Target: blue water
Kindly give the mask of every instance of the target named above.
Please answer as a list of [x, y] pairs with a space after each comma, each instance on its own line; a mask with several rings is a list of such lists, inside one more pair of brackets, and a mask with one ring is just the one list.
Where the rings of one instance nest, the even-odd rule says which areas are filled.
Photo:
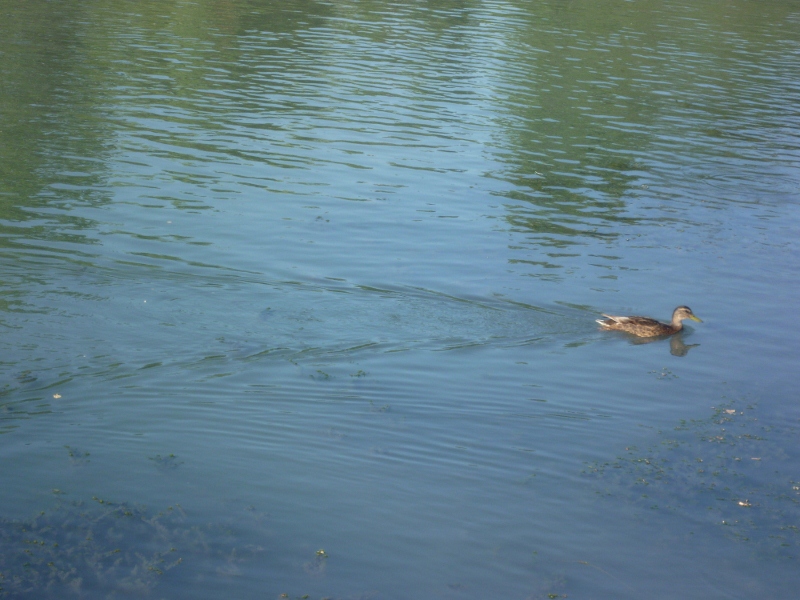
[[[797, 388], [800, 202], [800, 3], [474, 2], [214, 3], [0, 2], [0, 598], [110, 598], [125, 594], [163, 598], [615, 598], [793, 598], [798, 586], [800, 491]], [[666, 320], [678, 304], [688, 304], [701, 319], [672, 339], [647, 342], [596, 328], [599, 314], [644, 314]]]

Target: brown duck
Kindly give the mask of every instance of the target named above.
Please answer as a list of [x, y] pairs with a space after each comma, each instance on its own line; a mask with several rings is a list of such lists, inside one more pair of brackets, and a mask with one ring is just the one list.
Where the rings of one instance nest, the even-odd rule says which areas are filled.
[[651, 318], [639, 316], [621, 316], [603, 315], [606, 319], [597, 320], [603, 329], [623, 331], [641, 337], [650, 337], [672, 335], [683, 329], [682, 321], [688, 319], [698, 322], [703, 322], [695, 316], [688, 306], [678, 306], [673, 312], [671, 324], [663, 323]]

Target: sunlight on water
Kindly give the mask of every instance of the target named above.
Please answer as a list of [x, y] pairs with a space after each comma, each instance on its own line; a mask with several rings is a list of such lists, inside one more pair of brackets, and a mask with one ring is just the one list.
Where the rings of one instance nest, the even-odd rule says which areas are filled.
[[[37, 2], [0, 6], [0, 458], [4, 467], [0, 514], [0, 598], [222, 597], [321, 598], [790, 598], [798, 586], [798, 382], [797, 257], [800, 148], [800, 3], [729, 4], [670, 2], [251, 2]], [[682, 303], [703, 319], [666, 341], [597, 330], [599, 314], [643, 314], [665, 320]]]

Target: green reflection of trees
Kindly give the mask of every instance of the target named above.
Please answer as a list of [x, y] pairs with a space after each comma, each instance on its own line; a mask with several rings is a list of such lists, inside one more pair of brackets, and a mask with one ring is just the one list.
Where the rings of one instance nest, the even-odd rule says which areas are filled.
[[[107, 195], [97, 188], [102, 181], [102, 164], [106, 135], [100, 107], [103, 100], [96, 87], [77, 73], [85, 73], [87, 49], [84, 27], [79, 24], [85, 23], [84, 5], [80, 3], [35, 1], [4, 4], [0, 21], [0, 80], [4, 81], [0, 89], [0, 249], [42, 252], [65, 256], [64, 246], [98, 242], [84, 231], [96, 225], [92, 220], [69, 213], [72, 205], [106, 201]], [[14, 273], [4, 273], [7, 281], [25, 273], [20, 270], [21, 255], [15, 252], [16, 262], [7, 265]]]
[[644, 183], [672, 178], [683, 168], [692, 169], [705, 160], [723, 159], [728, 149], [726, 142], [716, 143], [708, 128], [725, 122], [723, 138], [740, 133], [738, 123], [757, 123], [771, 129], [776, 118], [763, 99], [763, 67], [757, 62], [775, 57], [775, 36], [797, 40], [786, 20], [792, 9], [781, 2], [729, 5], [719, 3], [580, 1], [543, 1], [519, 11], [508, 30], [503, 67], [499, 69], [495, 88], [508, 114], [497, 152], [507, 168], [496, 175], [514, 186], [499, 194], [507, 200], [507, 220], [514, 230], [527, 235], [530, 246], [566, 246], [589, 243], [599, 234], [611, 240], [620, 235], [621, 225], [646, 225], [660, 216], [635, 210]]
[[506, 128], [507, 146], [498, 151], [507, 168], [499, 175], [515, 186], [503, 194], [507, 199], [507, 220], [514, 230], [531, 234], [535, 244], [560, 248], [581, 244], [593, 239], [612, 239], [618, 235], [616, 228], [625, 213], [625, 195], [630, 192], [644, 167], [637, 157], [642, 148], [643, 136], [609, 128], [608, 123], [636, 120], [639, 116], [630, 102], [635, 96], [622, 89], [627, 79], [632, 49], [618, 23], [624, 17], [609, 18], [609, 7], [604, 3], [581, 3], [580, 10], [572, 3], [543, 2], [528, 12], [523, 24], [510, 32], [514, 70], [504, 74], [501, 85], [508, 93], [503, 103], [511, 115]]
[[[0, 250], [6, 251], [0, 270], [4, 285], [0, 307], [21, 305], [13, 288], [29, 283], [46, 284], [53, 280], [54, 269], [83, 270], [97, 262], [94, 248], [102, 243], [96, 210], [124, 196], [119, 184], [129, 186], [132, 179], [144, 189], [153, 188], [154, 205], [172, 204], [175, 208], [198, 208], [199, 200], [180, 196], [182, 190], [160, 190], [176, 181], [195, 186], [211, 186], [216, 179], [203, 172], [187, 172], [164, 173], [160, 157], [185, 166], [194, 159], [196, 149], [207, 149], [195, 133], [215, 129], [214, 119], [196, 118], [203, 112], [198, 100], [208, 103], [208, 90], [230, 91], [230, 81], [219, 77], [222, 65], [236, 65], [241, 50], [231, 37], [265, 29], [279, 37], [304, 27], [317, 26], [330, 9], [325, 3], [235, 2], [210, 2], [148, 1], [132, 3], [33, 0], [25, 3], [5, 3], [0, 10], [0, 237]], [[123, 156], [131, 171], [122, 174], [111, 162]]]
[[[115, 135], [120, 124], [117, 109], [125, 107], [126, 93], [132, 93], [140, 103], [149, 95], [151, 106], [165, 105], [194, 109], [191, 99], [214, 85], [208, 79], [222, 63], [235, 64], [237, 48], [227, 35], [266, 31], [279, 35], [318, 25], [330, 10], [325, 3], [306, 1], [290, 4], [275, 2], [142, 2], [121, 4], [116, 2], [82, 3], [36, 0], [3, 5], [0, 21], [0, 79], [0, 217], [12, 223], [40, 217], [39, 209], [109, 201], [106, 161], [117, 149]], [[47, 214], [50, 221], [80, 227], [65, 212]], [[28, 231], [35, 238], [47, 232]], [[170, 122], [170, 114], [164, 114], [164, 122]]]

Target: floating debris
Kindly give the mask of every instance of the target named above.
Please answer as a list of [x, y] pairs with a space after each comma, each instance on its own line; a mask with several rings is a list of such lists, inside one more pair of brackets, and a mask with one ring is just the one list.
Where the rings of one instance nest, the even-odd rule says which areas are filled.
[[70, 462], [74, 465], [80, 465], [85, 464], [90, 462], [89, 455], [90, 457], [90, 453], [68, 445], [63, 446], [67, 451], [70, 458]]
[[310, 575], [317, 576], [321, 576], [325, 574], [326, 566], [328, 555], [324, 550], [321, 549], [315, 552], [315, 558], [311, 561], [308, 562], [303, 565], [305, 572]]
[[172, 453], [166, 456], [158, 455], [149, 458], [149, 460], [153, 461], [157, 467], [163, 470], [171, 470], [176, 468], [184, 462], [179, 460], [178, 460], [177, 456]]

